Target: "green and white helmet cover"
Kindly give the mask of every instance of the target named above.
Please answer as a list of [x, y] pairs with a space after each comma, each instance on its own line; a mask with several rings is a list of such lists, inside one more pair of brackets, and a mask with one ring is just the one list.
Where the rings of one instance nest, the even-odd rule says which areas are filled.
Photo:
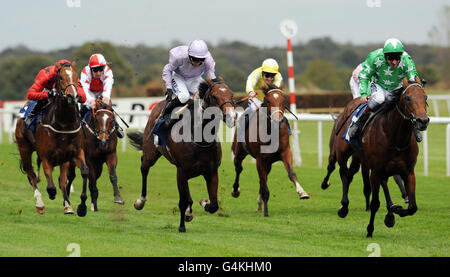
[[384, 54], [391, 53], [400, 53], [404, 52], [403, 46], [399, 39], [393, 38], [391, 38], [387, 40], [386, 41], [383, 48], [383, 52]]

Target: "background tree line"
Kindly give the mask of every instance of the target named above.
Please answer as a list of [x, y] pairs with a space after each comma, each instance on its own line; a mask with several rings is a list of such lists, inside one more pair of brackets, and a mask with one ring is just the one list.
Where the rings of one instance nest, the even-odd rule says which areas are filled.
[[[9, 48], [0, 53], [0, 100], [24, 99], [28, 89], [32, 84], [39, 70], [54, 63], [60, 59], [68, 59], [77, 63], [78, 72], [86, 65], [91, 54], [99, 52], [104, 55], [113, 70], [115, 79], [114, 93], [116, 97], [125, 97], [155, 95], [161, 94], [163, 87], [161, 77], [162, 69], [168, 61], [168, 52], [170, 48], [187, 43], [173, 41], [169, 47], [150, 47], [145, 45], [127, 46], [114, 45], [108, 42], [89, 42], [79, 46], [74, 46], [64, 49], [45, 52], [34, 51], [24, 46]], [[360, 62], [364, 61], [370, 51], [382, 47], [383, 42], [376, 44], [359, 45], [337, 43], [328, 37], [324, 37], [293, 45], [295, 78], [298, 92], [327, 91], [349, 91], [348, 82], [352, 71]], [[240, 92], [244, 91], [247, 77], [253, 69], [260, 66], [263, 60], [270, 57], [274, 58], [279, 62], [282, 75], [287, 80], [287, 66], [286, 49], [282, 47], [263, 48], [237, 41], [221, 41], [216, 45], [208, 43], [211, 52], [216, 62], [216, 75], [222, 75], [233, 91]], [[429, 85], [444, 89], [450, 89], [449, 46], [418, 45], [405, 43], [406, 51], [411, 54], [421, 77], [427, 79]]]

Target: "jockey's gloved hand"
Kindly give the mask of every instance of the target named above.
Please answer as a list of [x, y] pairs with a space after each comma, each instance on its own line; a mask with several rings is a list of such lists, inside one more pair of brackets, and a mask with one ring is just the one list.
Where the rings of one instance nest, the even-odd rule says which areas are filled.
[[49, 91], [48, 92], [48, 98], [54, 98], [56, 96], [57, 92], [56, 88], [54, 88]]

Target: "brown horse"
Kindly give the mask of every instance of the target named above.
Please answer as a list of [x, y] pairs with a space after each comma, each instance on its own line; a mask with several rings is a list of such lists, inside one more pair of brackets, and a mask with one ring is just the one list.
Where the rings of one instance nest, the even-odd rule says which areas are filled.
[[[337, 144], [335, 143], [340, 139], [337, 135], [339, 127], [340, 129], [339, 123], [344, 124], [341, 119], [342, 115], [341, 113], [334, 121], [334, 124], [330, 135], [329, 146], [330, 151], [328, 159], [327, 174], [324, 178], [320, 187], [324, 190], [328, 188], [331, 184], [329, 181], [330, 174], [334, 171], [337, 160], [336, 151]], [[366, 211], [370, 211], [370, 202], [371, 188], [369, 176], [369, 170], [363, 166], [361, 166], [362, 177], [363, 181], [363, 192], [365, 197], [366, 203]], [[360, 167], [361, 163], [360, 159], [358, 155], [352, 155], [352, 160], [349, 168], [348, 177], [348, 184], [350, 184], [354, 176], [358, 171]], [[407, 194], [401, 178], [399, 175], [393, 175], [394, 179], [400, 190], [402, 197], [405, 201], [405, 204], [409, 202]], [[338, 214], [344, 218], [347, 214], [348, 210], [344, 209], [339, 209]]]
[[[83, 178], [83, 184], [85, 187], [88, 174], [88, 169], [85, 160], [82, 142], [82, 135], [80, 123], [78, 119], [77, 102], [77, 85], [78, 75], [73, 64], [66, 63], [64, 64], [56, 64], [57, 69], [56, 82], [55, 87], [57, 92], [41, 121], [36, 127], [35, 137], [30, 137], [30, 132], [26, 127], [23, 119], [18, 119], [15, 132], [17, 142], [21, 158], [21, 163], [30, 183], [34, 190], [34, 196], [36, 200], [36, 208], [37, 212], [43, 214], [45, 211], [45, 206], [37, 186], [37, 178], [33, 170], [31, 162], [32, 151], [36, 150], [39, 158], [41, 159], [44, 173], [47, 180], [47, 191], [51, 200], [55, 199], [56, 193], [56, 188], [52, 178], [52, 173], [55, 166], [60, 166], [59, 186], [62, 192], [64, 201], [64, 214], [73, 214], [73, 210], [70, 204], [68, 192], [66, 188], [67, 174], [70, 162], [74, 161], [81, 170], [81, 174]], [[86, 213], [82, 194], [81, 198], [82, 202], [78, 207], [77, 214], [83, 217]], [[33, 138], [36, 143], [33, 145]]]
[[[190, 135], [187, 140], [178, 141], [175, 131], [186, 133], [192, 132], [199, 125], [203, 131], [213, 122], [217, 128], [220, 122], [217, 117], [213, 119], [205, 119], [205, 117], [200, 121], [195, 121], [193, 113], [200, 111], [204, 114], [212, 107], [217, 110], [219, 116], [226, 120], [228, 127], [233, 126], [236, 115], [234, 110], [233, 93], [220, 77], [218, 81], [209, 80], [199, 85], [200, 108], [196, 109], [197, 104], [194, 105], [194, 111], [184, 112], [182, 120], [174, 125], [167, 141], [167, 148], [163, 148], [154, 144], [155, 135], [149, 135], [162, 109], [165, 105], [165, 100], [158, 103], [152, 111], [143, 134], [139, 133], [128, 133], [129, 137], [133, 146], [144, 152], [141, 158], [142, 190], [141, 195], [133, 204], [137, 210], [141, 210], [144, 206], [147, 199], [147, 178], [150, 168], [154, 165], [161, 155], [165, 156], [169, 161], [177, 167], [177, 180], [179, 195], [179, 201], [180, 219], [179, 232], [186, 232], [185, 221], [190, 222], [193, 218], [192, 201], [189, 189], [188, 180], [202, 174], [207, 184], [209, 199], [201, 199], [200, 203], [208, 213], [215, 213], [218, 209], [217, 193], [219, 180], [218, 171], [222, 156], [221, 145], [216, 138], [216, 134], [213, 135], [214, 140], [193, 140]], [[186, 124], [179, 129], [180, 124]], [[188, 120], [190, 114], [191, 120]]]
[[[97, 181], [102, 172], [103, 164], [106, 163], [109, 171], [109, 178], [112, 184], [114, 193], [114, 203], [121, 204], [125, 204], [120, 194], [117, 182], [116, 168], [118, 163], [116, 151], [117, 141], [117, 131], [114, 122], [114, 112], [112, 107], [112, 103], [105, 105], [99, 97], [96, 101], [96, 108], [88, 117], [83, 125], [85, 137], [84, 148], [87, 164], [89, 168], [89, 188], [91, 196], [91, 211], [98, 211], [97, 202], [98, 196]], [[75, 167], [72, 162], [68, 176], [68, 187], [69, 189], [75, 176]]]
[[[239, 177], [242, 171], [242, 160], [249, 154], [256, 159], [256, 166], [259, 174], [260, 186], [257, 211], [261, 211], [262, 202], [264, 205], [264, 216], [268, 217], [268, 210], [269, 190], [267, 184], [267, 178], [273, 163], [280, 160], [282, 161], [288, 173], [288, 177], [294, 184], [299, 195], [300, 199], [308, 199], [309, 196], [300, 185], [293, 169], [293, 159], [291, 149], [290, 150], [288, 123], [284, 116], [284, 104], [285, 98], [282, 90], [272, 84], [266, 86], [264, 92], [265, 96], [261, 107], [249, 121], [249, 127], [245, 132], [245, 142], [241, 141], [238, 142], [238, 130], [236, 130], [232, 147], [236, 176], [233, 186], [232, 196], [237, 198], [240, 194], [239, 181]], [[270, 127], [271, 132], [276, 132], [277, 136], [272, 135], [276, 133], [271, 133], [271, 140], [263, 139], [260, 131], [264, 124]], [[277, 144], [268, 151], [264, 151], [263, 147], [272, 143]], [[250, 134], [258, 134], [253, 140]]]
[[[417, 160], [418, 150], [418, 145], [415, 139], [414, 128], [422, 131], [426, 130], [429, 120], [427, 113], [426, 94], [419, 80], [409, 83], [405, 77], [403, 83], [403, 90], [399, 96], [399, 100], [392, 105], [393, 107], [385, 112], [377, 115], [374, 119], [367, 122], [361, 137], [362, 147], [358, 148], [340, 139], [336, 143], [336, 156], [340, 169], [339, 171], [343, 186], [343, 196], [341, 201], [340, 216], [345, 215], [348, 211], [348, 190], [351, 173], [347, 166], [347, 162], [350, 157], [358, 156], [364, 170], [363, 177], [370, 169], [370, 180], [372, 196], [370, 207], [371, 214], [369, 224], [367, 228], [367, 237], [372, 237], [374, 226], [375, 215], [380, 205], [379, 196], [380, 184], [384, 191], [388, 213], [384, 220], [386, 227], [393, 227], [395, 223], [394, 212], [402, 217], [414, 214], [417, 210], [415, 195], [415, 189], [416, 183], [414, 169]], [[387, 185], [387, 177], [399, 174], [404, 181], [409, 200], [407, 209], [392, 203]], [[360, 103], [361, 99], [355, 99], [348, 104], [338, 125], [343, 125], [337, 136], [341, 139], [350, 122], [342, 122]]]

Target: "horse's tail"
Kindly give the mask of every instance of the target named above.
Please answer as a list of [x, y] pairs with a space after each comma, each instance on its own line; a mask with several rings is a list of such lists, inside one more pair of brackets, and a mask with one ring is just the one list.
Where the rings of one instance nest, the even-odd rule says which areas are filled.
[[129, 132], [131, 133], [127, 133], [127, 135], [130, 140], [130, 144], [138, 150], [142, 150], [143, 148], [143, 133], [141, 132]]

